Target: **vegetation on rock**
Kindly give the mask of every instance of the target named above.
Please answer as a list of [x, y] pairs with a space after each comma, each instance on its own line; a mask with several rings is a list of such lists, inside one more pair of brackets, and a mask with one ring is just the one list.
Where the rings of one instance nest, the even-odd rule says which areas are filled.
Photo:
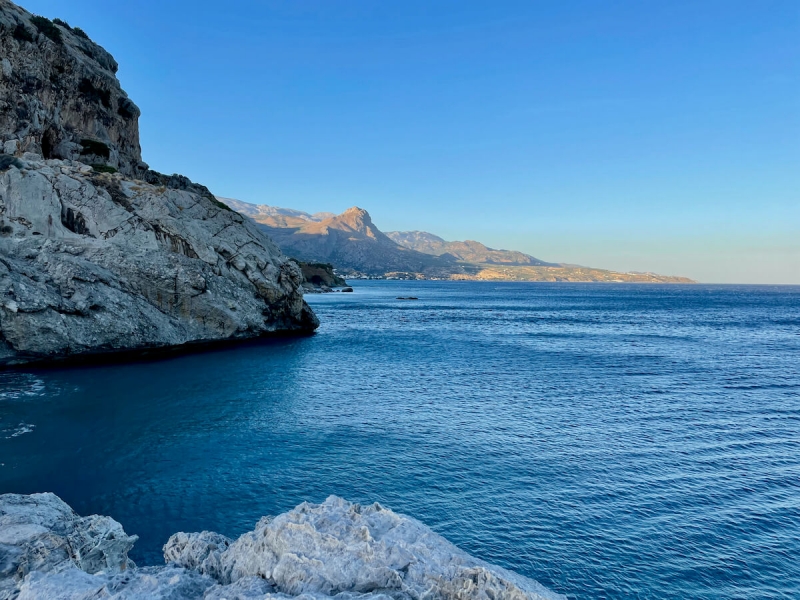
[[19, 40], [17, 41], [31, 42], [34, 40], [33, 36], [27, 28], [20, 22], [15, 28], [13, 34], [14, 39]]
[[63, 42], [63, 38], [62, 33], [58, 26], [48, 19], [44, 17], [36, 15], [31, 18], [31, 22], [37, 27], [38, 31], [56, 43], [61, 45]]

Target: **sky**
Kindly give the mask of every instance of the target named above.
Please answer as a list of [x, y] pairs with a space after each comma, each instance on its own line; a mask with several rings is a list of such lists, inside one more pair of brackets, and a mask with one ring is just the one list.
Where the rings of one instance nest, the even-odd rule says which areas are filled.
[[709, 283], [800, 283], [800, 3], [796, 0], [671, 0], [667, 2], [587, 0], [304, 0], [152, 1], [98, 3], [94, 0], [21, 0], [27, 10], [79, 26], [118, 59], [121, 84], [143, 112], [140, 122], [143, 157], [157, 171], [186, 174], [221, 196], [309, 211], [340, 212], [355, 204], [369, 211], [380, 230], [427, 230], [450, 240], [475, 239], [493, 247], [520, 250], [545, 260], [612, 269], [688, 276]]

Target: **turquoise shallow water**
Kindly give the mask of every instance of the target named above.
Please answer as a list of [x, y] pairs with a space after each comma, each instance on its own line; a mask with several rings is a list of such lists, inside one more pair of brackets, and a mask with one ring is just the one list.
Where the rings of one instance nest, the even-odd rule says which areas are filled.
[[[132, 556], [140, 563], [159, 563], [161, 546], [173, 531], [211, 529], [233, 536], [251, 528], [261, 515], [282, 512], [305, 500], [319, 501], [331, 493], [362, 502], [376, 501], [419, 518], [469, 552], [525, 574], [572, 598], [800, 598], [800, 287], [748, 287], [398, 282], [363, 282], [352, 293], [309, 297], [323, 323], [318, 335], [138, 364], [0, 374], [0, 492], [55, 491], [81, 513], [109, 514], [141, 538]], [[395, 300], [413, 294], [419, 301]]]

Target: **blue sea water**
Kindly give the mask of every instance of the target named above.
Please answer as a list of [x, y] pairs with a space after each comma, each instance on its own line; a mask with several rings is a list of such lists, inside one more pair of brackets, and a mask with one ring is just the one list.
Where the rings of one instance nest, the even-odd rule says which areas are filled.
[[[137, 563], [161, 563], [160, 547], [172, 532], [210, 529], [234, 536], [252, 528], [260, 516], [282, 512], [305, 500], [320, 501], [332, 493], [363, 503], [376, 501], [418, 518], [472, 554], [523, 573], [572, 598], [800, 598], [800, 287], [692, 286], [422, 282], [362, 282], [350, 293], [308, 297], [323, 324], [316, 335], [143, 363], [0, 374], [0, 492], [56, 492], [82, 514], [109, 514], [141, 538], [132, 554]], [[419, 301], [400, 301], [396, 296], [418, 296]]]

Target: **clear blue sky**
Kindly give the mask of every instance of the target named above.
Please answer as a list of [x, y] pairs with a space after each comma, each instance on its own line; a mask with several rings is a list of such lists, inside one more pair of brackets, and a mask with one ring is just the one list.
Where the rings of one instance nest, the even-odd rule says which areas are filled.
[[477, 239], [492, 246], [523, 250], [544, 259], [616, 269], [687, 275], [704, 281], [800, 283], [800, 0], [536, 1], [405, 0], [169, 1], [28, 0], [24, 8], [80, 26], [119, 59], [121, 83], [141, 109], [143, 157], [155, 170], [184, 173], [222, 196], [313, 211], [341, 211], [354, 204], [369, 210], [380, 229], [428, 229], [448, 239]]

